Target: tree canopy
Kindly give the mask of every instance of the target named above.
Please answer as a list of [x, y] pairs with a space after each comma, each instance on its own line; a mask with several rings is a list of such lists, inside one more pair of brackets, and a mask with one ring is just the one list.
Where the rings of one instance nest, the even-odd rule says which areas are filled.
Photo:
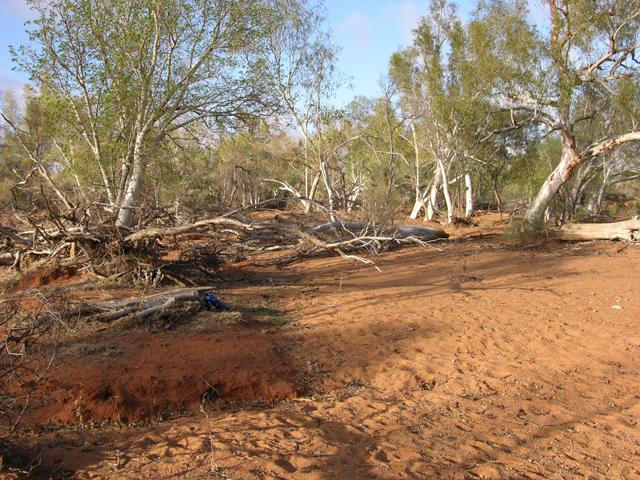
[[547, 0], [543, 4], [549, 24], [532, 25], [525, 0], [482, 0], [466, 21], [448, 0], [432, 0], [427, 15], [419, 20], [410, 45], [392, 55], [377, 98], [356, 97], [347, 107], [337, 107], [332, 96], [341, 79], [336, 69], [337, 56], [319, 4], [296, 0], [54, 0], [47, 2], [30, 1], [37, 18], [28, 26], [29, 43], [12, 50], [15, 64], [30, 75], [32, 86], [23, 110], [7, 95], [3, 102], [2, 168], [20, 188], [2, 201], [36, 200], [39, 184], [69, 211], [79, 205], [102, 205], [115, 223], [129, 229], [141, 220], [140, 206], [214, 201], [219, 204], [253, 203], [272, 195], [296, 197], [308, 212], [324, 202], [329, 211], [375, 210], [379, 204], [392, 211], [391, 220], [403, 207], [413, 219], [423, 211], [426, 220], [472, 215], [474, 206], [526, 202], [526, 219], [533, 223], [553, 217], [563, 222], [582, 209], [597, 210], [608, 189], [627, 188], [638, 174], [637, 152], [638, 129], [640, 1]]

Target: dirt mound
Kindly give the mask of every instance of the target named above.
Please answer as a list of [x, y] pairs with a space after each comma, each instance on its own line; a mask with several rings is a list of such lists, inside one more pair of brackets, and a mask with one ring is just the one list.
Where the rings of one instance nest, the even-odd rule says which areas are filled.
[[296, 397], [301, 390], [296, 380], [297, 371], [283, 352], [287, 342], [276, 334], [268, 334], [259, 329], [234, 327], [213, 332], [182, 334], [176, 332], [157, 334], [143, 332], [129, 333], [124, 336], [104, 336], [62, 346], [55, 368], [32, 396], [35, 400], [25, 421], [32, 424], [44, 424], [52, 422], [77, 423], [106, 420], [125, 422], [135, 422], [171, 412], [200, 408], [201, 403], [211, 403], [219, 400], [242, 401], [270, 401]]
[[9, 290], [9, 292], [17, 292], [23, 290], [68, 283], [71, 279], [80, 280], [85, 277], [74, 267], [66, 266], [53, 266], [31, 272], [21, 277]]

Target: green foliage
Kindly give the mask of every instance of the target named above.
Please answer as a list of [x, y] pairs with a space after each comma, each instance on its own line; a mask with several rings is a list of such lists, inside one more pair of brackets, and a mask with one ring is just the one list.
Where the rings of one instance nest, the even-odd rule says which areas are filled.
[[394, 225], [396, 217], [396, 210], [398, 206], [398, 196], [395, 190], [389, 191], [384, 185], [376, 184], [369, 184], [365, 191], [362, 208], [366, 215], [366, 221], [376, 228], [386, 228]]
[[[336, 54], [324, 25], [321, 10], [301, 0], [116, 0], [104, 3], [98, 0], [36, 0], [39, 14], [29, 28], [30, 44], [14, 50], [16, 65], [33, 77], [36, 89], [26, 92], [24, 109], [6, 95], [1, 109], [15, 121], [18, 131], [3, 125], [0, 134], [0, 206], [13, 199], [14, 191], [23, 205], [37, 204], [41, 186], [52, 197], [46, 174], [74, 204], [104, 203], [112, 211], [123, 211], [128, 195], [134, 204], [193, 208], [247, 205], [277, 195], [310, 194], [313, 178], [321, 178], [315, 198], [340, 209], [364, 209], [363, 216], [376, 225], [394, 224], [396, 214], [429, 188], [438, 168], [446, 173], [456, 208], [464, 205], [463, 174], [471, 174], [476, 200], [531, 202], [568, 147], [580, 153], [598, 141], [638, 128], [640, 89], [637, 66], [630, 56], [638, 42], [639, 17], [629, 14], [640, 2], [558, 1], [550, 19], [553, 29], [545, 32], [527, 20], [527, 0], [482, 0], [468, 22], [459, 17], [454, 2], [431, 0], [428, 14], [418, 22], [411, 45], [393, 54], [378, 98], [357, 98], [341, 111], [329, 101], [339, 83], [335, 72]], [[582, 203], [606, 180], [589, 158], [564, 181], [551, 207], [560, 216], [581, 215]], [[632, 177], [639, 169], [636, 149], [623, 146], [597, 160], [608, 163], [614, 173]], [[583, 67], [603, 55], [612, 32], [617, 32], [615, 58], [586, 71]], [[535, 237], [539, 225], [513, 225], [511, 234], [517, 239]], [[37, 165], [43, 167], [18, 192], [10, 189]], [[626, 192], [625, 186], [616, 184], [606, 190]], [[318, 177], [323, 165], [330, 178]]]
[[521, 245], [533, 242], [548, 237], [548, 233], [544, 221], [530, 221], [522, 219], [513, 219], [505, 230], [505, 237], [511, 242], [517, 245]]
[[[294, 22], [309, 11], [299, 0], [146, 0], [101, 2], [96, 0], [53, 0], [44, 2], [29, 1], [38, 14], [29, 29], [30, 45], [12, 50], [16, 64], [33, 78], [44, 102], [31, 102], [24, 116], [32, 127], [28, 135], [39, 145], [45, 144], [35, 132], [44, 131], [66, 158], [52, 169], [67, 171], [78, 182], [100, 189], [105, 201], [120, 210], [119, 221], [128, 225], [131, 210], [142, 197], [142, 189], [153, 190], [152, 182], [145, 182], [150, 171], [161, 174], [170, 182], [178, 182], [180, 153], [170, 154], [174, 144], [191, 148], [206, 136], [206, 131], [235, 129], [277, 112], [280, 106], [272, 86], [271, 52], [267, 38], [279, 22]], [[36, 116], [42, 123], [29, 122], [29, 116]], [[32, 115], [29, 108], [38, 109]]]

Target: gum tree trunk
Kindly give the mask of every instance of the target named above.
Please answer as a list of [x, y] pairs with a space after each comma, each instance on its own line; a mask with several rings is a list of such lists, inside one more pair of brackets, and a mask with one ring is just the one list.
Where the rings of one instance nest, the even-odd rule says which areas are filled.
[[596, 214], [599, 212], [605, 188], [608, 184], [611, 170], [606, 163], [603, 166], [603, 180], [600, 185], [597, 192], [594, 193], [589, 202], [587, 208], [591, 213]]
[[311, 186], [307, 194], [307, 198], [310, 200], [304, 202], [305, 207], [304, 211], [308, 214], [310, 212], [313, 205], [312, 201], [313, 201], [316, 193], [317, 187], [319, 183], [320, 177], [319, 173], [314, 176]]
[[532, 203], [526, 212], [524, 219], [530, 222], [538, 222], [543, 221], [545, 212], [563, 184], [570, 178], [572, 173], [581, 160], [575, 148], [575, 140], [563, 134], [562, 137], [562, 156], [560, 162], [545, 181]]
[[142, 152], [144, 132], [139, 132], [135, 141], [132, 158], [133, 169], [127, 183], [126, 190], [119, 208], [117, 221], [117, 225], [127, 227], [131, 227], [133, 219], [133, 210], [136, 205], [141, 187], [144, 168], [144, 162], [142, 156]]
[[416, 219], [421, 211], [425, 206], [427, 190], [421, 191], [420, 184], [420, 163], [419, 148], [415, 126], [412, 120], [410, 124], [412, 135], [414, 151], [414, 156], [415, 164], [414, 162], [415, 184], [415, 200], [413, 208], [409, 218], [412, 219]]
[[437, 208], [437, 197], [441, 180], [441, 175], [440, 168], [438, 164], [436, 164], [436, 169], [434, 173], [434, 177], [432, 182], [431, 189], [427, 203], [426, 213], [424, 219], [427, 221], [431, 221], [434, 219]]
[[465, 174], [465, 218], [469, 218], [473, 215], [474, 209], [472, 183], [470, 174]]
[[576, 150], [575, 140], [572, 135], [566, 133], [566, 128], [562, 135], [562, 155], [560, 163], [549, 176], [544, 183], [525, 215], [525, 220], [535, 222], [543, 220], [545, 211], [557, 193], [560, 188], [571, 176], [576, 167], [583, 161], [597, 156], [613, 149], [620, 145], [629, 142], [640, 141], [640, 131], [634, 131], [601, 141], [592, 145], [580, 154]]
[[440, 169], [441, 173], [443, 193], [447, 209], [447, 223], [453, 223], [453, 204], [449, 190], [449, 183], [446, 172], [443, 162], [439, 160], [438, 162]]

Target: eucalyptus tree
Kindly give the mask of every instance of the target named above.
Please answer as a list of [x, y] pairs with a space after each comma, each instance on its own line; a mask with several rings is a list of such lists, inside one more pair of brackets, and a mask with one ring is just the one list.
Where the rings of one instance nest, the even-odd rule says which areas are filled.
[[332, 213], [339, 205], [338, 193], [332, 177], [332, 161], [343, 145], [356, 139], [342, 139], [336, 144], [327, 134], [332, 125], [340, 122], [341, 112], [329, 103], [338, 83], [336, 68], [336, 50], [331, 41], [322, 12], [323, 7], [321, 2], [306, 6], [291, 0], [274, 0], [275, 10], [278, 20], [273, 22], [266, 44], [272, 90], [283, 103], [286, 111], [286, 119], [290, 120], [302, 138], [307, 166], [305, 173], [304, 203], [307, 211], [311, 208], [311, 203], [316, 191], [321, 178], [327, 194], [329, 209]]
[[[413, 45], [394, 54], [391, 60], [390, 73], [402, 93], [400, 106], [408, 120], [410, 134], [404, 138], [414, 147], [414, 168], [415, 201], [411, 217], [415, 218], [423, 207], [426, 211], [426, 219], [431, 220], [435, 212], [438, 192], [442, 189], [447, 207], [447, 218], [450, 223], [453, 219], [454, 207], [449, 187], [454, 169], [465, 180], [467, 197], [466, 213], [470, 214], [472, 210], [471, 189], [471, 178], [466, 170], [481, 131], [483, 104], [474, 94], [476, 89], [473, 65], [468, 60], [468, 34], [453, 5], [444, 0], [431, 0], [429, 16], [423, 17], [414, 32]], [[422, 180], [426, 160], [430, 160], [433, 165], [431, 181], [426, 186]]]
[[[378, 217], [383, 222], [393, 220], [396, 205], [405, 188], [406, 169], [409, 164], [410, 153], [404, 140], [405, 120], [398, 111], [395, 98], [397, 87], [383, 77], [380, 83], [382, 95], [376, 98], [357, 97], [349, 105], [340, 126], [344, 133], [342, 137], [344, 146], [341, 150], [341, 169], [349, 171], [350, 181], [346, 190], [347, 204], [352, 207], [359, 196], [361, 205], [375, 203], [377, 212], [372, 217]], [[383, 204], [388, 212], [382, 212]], [[355, 140], [344, 144], [349, 138]]]
[[44, 185], [52, 191], [66, 209], [73, 209], [73, 203], [54, 178], [53, 172], [60, 170], [69, 158], [55, 159], [56, 149], [59, 145], [55, 139], [60, 130], [60, 126], [55, 117], [57, 111], [55, 103], [46, 90], [37, 95], [28, 85], [23, 92], [24, 108], [19, 108], [16, 102], [6, 95], [0, 109], [0, 118], [4, 121], [1, 125], [4, 140], [3, 163], [13, 164], [13, 187], [20, 186], [24, 192], [31, 179], [39, 178]]
[[[639, 143], [629, 143], [599, 157], [592, 167], [601, 173], [594, 176], [598, 183], [597, 187], [592, 189], [592, 193], [586, 208], [593, 213], [598, 213], [605, 191], [609, 186], [621, 184], [640, 179], [640, 170]], [[618, 83], [614, 101], [602, 115], [602, 120], [607, 123], [608, 128], [621, 129], [630, 126], [635, 130], [640, 129], [640, 78], [624, 80]], [[600, 128], [599, 123], [594, 125], [589, 125], [590, 128]]]
[[100, 173], [100, 180], [108, 203], [117, 215], [117, 224], [131, 227], [148, 163], [153, 160], [154, 149], [177, 132], [187, 130], [194, 125], [203, 124], [218, 128], [227, 128], [250, 118], [273, 114], [277, 104], [267, 84], [264, 39], [278, 17], [274, 14], [275, 0], [53, 0], [44, 2], [27, 0], [37, 16], [28, 29], [30, 43], [12, 51], [18, 66], [28, 74], [39, 89], [47, 88], [61, 100], [60, 116], [66, 123], [68, 130], [77, 133], [91, 153], [91, 159]]
[[0, 209], [11, 202], [12, 198], [12, 187], [17, 183], [24, 180], [29, 174], [29, 162], [25, 160], [25, 155], [14, 130], [10, 127], [10, 123], [16, 126], [21, 126], [24, 122], [24, 116], [20, 110], [18, 101], [15, 95], [9, 91], [4, 91], [0, 97], [0, 111], [2, 115], [6, 120], [0, 124]]
[[[525, 215], [526, 221], [541, 222], [550, 203], [579, 167], [625, 143], [640, 140], [640, 132], [633, 122], [620, 123], [601, 121], [620, 92], [619, 83], [639, 78], [640, 64], [636, 56], [640, 43], [640, 0], [549, 0], [544, 2], [550, 24], [548, 30], [540, 31], [526, 20], [527, 2], [523, 0], [492, 0], [482, 3], [470, 26], [473, 60], [479, 70], [479, 91], [494, 103], [496, 111], [507, 111], [512, 115], [512, 129], [534, 124], [548, 135], [557, 136], [562, 144], [559, 161], [538, 191]], [[585, 129], [584, 125], [598, 120], [600, 129]]]

